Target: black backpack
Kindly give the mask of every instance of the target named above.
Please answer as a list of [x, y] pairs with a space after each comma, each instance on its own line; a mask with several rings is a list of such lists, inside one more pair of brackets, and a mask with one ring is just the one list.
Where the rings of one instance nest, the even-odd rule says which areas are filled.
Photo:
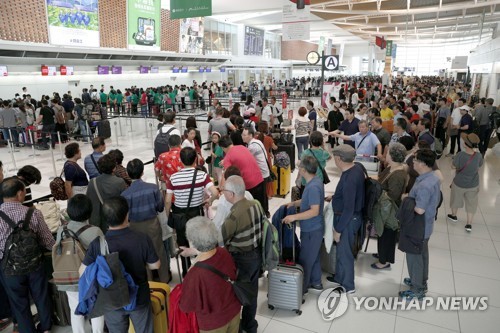
[[11, 218], [4, 212], [0, 210], [0, 218], [11, 227], [9, 228], [14, 229], [7, 239], [3, 253], [2, 268], [5, 275], [24, 275], [36, 271], [40, 266], [42, 264], [43, 254], [39, 244], [38, 238], [34, 231], [30, 229], [29, 225], [35, 208], [31, 207], [28, 211], [24, 220], [17, 223], [13, 222]]
[[489, 114], [490, 126], [493, 129], [500, 127], [500, 113], [495, 106], [493, 109], [491, 113]]
[[373, 216], [374, 206], [380, 198], [383, 192], [382, 184], [376, 180], [369, 177], [366, 169], [360, 162], [354, 162], [362, 168], [365, 175], [365, 179], [364, 183], [365, 187], [365, 195], [363, 211], [363, 224], [359, 231], [355, 241], [354, 254], [355, 258], [357, 254], [361, 249], [366, 235], [365, 234], [367, 230], [367, 224], [369, 233], [373, 227]]
[[166, 133], [163, 133], [162, 129], [160, 127], [159, 133], [156, 137], [154, 143], [154, 149], [155, 157], [158, 158], [162, 153], [170, 151], [169, 142], [170, 133], [175, 129], [175, 127], [171, 127]]

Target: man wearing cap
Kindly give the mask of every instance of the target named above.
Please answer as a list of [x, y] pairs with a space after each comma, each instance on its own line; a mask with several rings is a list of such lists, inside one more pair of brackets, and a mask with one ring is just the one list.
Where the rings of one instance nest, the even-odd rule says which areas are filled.
[[449, 131], [449, 136], [451, 141], [450, 150], [449, 154], [445, 156], [450, 156], [454, 155], [455, 151], [455, 145], [458, 145], [457, 153], [460, 151], [460, 144], [459, 135], [458, 131], [462, 115], [460, 109], [464, 106], [465, 100], [460, 98], [457, 102], [458, 107], [453, 110], [451, 114], [451, 125]]
[[365, 176], [362, 166], [354, 163], [356, 152], [350, 145], [343, 144], [334, 148], [332, 152], [336, 166], [342, 171], [341, 176], [332, 199], [332, 205], [335, 216], [334, 219], [334, 239], [337, 244], [336, 263], [336, 272], [335, 276], [327, 277], [328, 281], [337, 283], [343, 286], [347, 293], [355, 293], [354, 276], [354, 257], [353, 253], [355, 241], [358, 232], [362, 225], [362, 211], [364, 204], [365, 192], [365, 188], [364, 184]]

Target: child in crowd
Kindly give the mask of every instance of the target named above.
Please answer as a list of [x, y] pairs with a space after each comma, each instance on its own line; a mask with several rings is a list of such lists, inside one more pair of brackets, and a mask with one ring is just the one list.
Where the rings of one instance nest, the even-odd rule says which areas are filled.
[[219, 145], [218, 143], [220, 139], [220, 134], [217, 132], [212, 132], [212, 155], [211, 153], [213, 160], [213, 172], [217, 181], [219, 186], [220, 186], [222, 179], [223, 170], [221, 165], [220, 163], [222, 159], [224, 154], [222, 149]]

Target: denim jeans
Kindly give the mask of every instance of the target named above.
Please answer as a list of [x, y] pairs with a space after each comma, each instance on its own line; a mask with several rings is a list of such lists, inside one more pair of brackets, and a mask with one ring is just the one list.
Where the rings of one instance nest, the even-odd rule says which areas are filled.
[[51, 304], [48, 289], [49, 287], [46, 273], [43, 264], [37, 270], [29, 274], [21, 275], [7, 276], [0, 270], [0, 278], [2, 283], [9, 298], [13, 317], [15, 317], [19, 326], [19, 331], [25, 333], [36, 332], [31, 313], [29, 295], [31, 295], [35, 303], [38, 313], [40, 321], [40, 327], [41, 331], [51, 330]]
[[298, 159], [300, 159], [303, 151], [309, 148], [309, 137], [296, 137], [296, 143], [298, 151], [298, 156], [297, 154]]

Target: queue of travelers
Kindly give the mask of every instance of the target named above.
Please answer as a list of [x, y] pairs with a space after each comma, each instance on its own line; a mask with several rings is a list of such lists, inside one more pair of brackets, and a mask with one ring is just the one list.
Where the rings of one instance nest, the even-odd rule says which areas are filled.
[[[154, 332], [148, 281], [172, 282], [171, 264], [172, 248], [179, 248], [182, 261], [183, 292], [178, 305], [181, 310], [195, 315], [200, 332], [257, 332], [258, 281], [262, 274], [263, 220], [272, 216], [269, 204], [274, 143], [270, 133], [283, 127], [283, 112], [276, 104], [276, 98], [263, 95], [255, 105], [251, 94], [229, 113], [211, 92], [214, 85], [202, 84], [191, 87], [139, 89], [113, 90], [85, 89], [72, 109], [70, 96], [64, 95], [63, 102], [55, 98], [51, 109], [46, 98], [42, 98], [39, 116], [33, 113], [32, 124], [41, 124], [49, 134], [81, 108], [77, 105], [92, 102], [92, 92], [102, 106], [120, 110], [129, 103], [131, 113], [148, 110], [162, 114], [156, 135], [168, 135], [168, 150], [158, 154], [154, 169], [159, 185], [142, 181], [145, 165], [138, 159], [132, 159], [123, 165], [124, 155], [119, 149], [106, 153], [105, 138], [91, 138], [93, 152], [83, 158], [78, 141], [65, 146], [64, 190], [68, 198], [67, 211], [70, 221], [52, 236], [39, 210], [30, 210], [27, 189], [29, 185], [40, 183], [41, 175], [31, 165], [20, 169], [17, 176], [1, 180], [2, 202], [0, 209], [0, 260], [11, 254], [5, 246], [13, 232], [10, 221], [26, 221], [43, 248], [50, 251], [67, 229], [76, 233], [85, 226], [80, 236], [85, 253], [80, 272], [88, 277], [89, 271], [100, 264], [102, 240], [106, 241], [110, 253], [117, 252], [124, 269], [137, 288], [134, 307], [119, 308], [92, 319], [92, 332], [128, 332], [130, 320], [138, 332]], [[445, 187], [436, 161], [442, 156], [453, 156], [452, 166], [457, 170], [451, 186], [449, 222], [458, 223], [457, 211], [465, 206], [467, 216], [465, 230], [470, 233], [478, 204], [479, 176], [492, 133], [498, 126], [491, 115], [497, 111], [492, 100], [474, 100], [466, 85], [424, 76], [407, 84], [397, 78], [389, 88], [375, 79], [359, 78], [343, 83], [338, 97], [329, 97], [329, 112], [322, 131], [320, 113], [311, 100], [301, 107], [291, 127], [295, 129], [297, 151], [299, 199], [286, 204], [287, 208], [296, 208], [296, 213], [285, 216], [281, 223], [294, 225], [300, 221], [300, 253], [296, 261], [304, 270], [302, 294], [323, 290], [326, 283], [339, 285], [349, 294], [356, 292], [355, 265], [359, 236], [366, 227], [367, 172], [358, 155], [374, 157], [379, 165], [377, 177], [382, 193], [374, 205], [374, 228], [378, 241], [372, 269], [385, 271], [394, 264], [399, 231], [399, 249], [405, 252], [409, 276], [402, 282], [410, 288], [398, 294], [404, 300], [423, 299], [430, 283], [428, 244]], [[49, 285], [44, 266], [39, 262], [17, 276], [4, 268], [0, 269], [0, 303], [8, 305], [0, 315], [0, 328], [13, 321], [20, 332], [51, 331]], [[202, 152], [203, 143], [194, 116], [183, 135], [176, 126], [176, 111], [183, 110], [191, 102], [208, 111], [208, 153]], [[322, 281], [320, 255], [324, 233], [331, 233], [336, 246], [335, 274]], [[228, 282], [207, 271], [207, 265], [234, 280], [247, 280], [255, 295], [243, 306]], [[84, 332], [85, 318], [75, 309], [81, 309], [78, 287], [66, 288], [73, 332]], [[408, 250], [406, 220], [419, 221], [422, 232], [422, 245], [417, 254]], [[0, 117], [4, 122], [3, 136], [16, 136], [17, 125], [9, 125], [13, 103], [3, 100]], [[333, 195], [325, 197], [325, 185], [330, 181], [329, 164], [341, 172]], [[36, 328], [30, 311], [28, 293], [32, 296], [38, 311], [39, 323]], [[325, 229], [325, 209], [329, 205], [333, 213], [332, 230]], [[166, 227], [159, 218], [164, 214], [176, 237], [164, 237]], [[383, 204], [390, 206], [390, 215], [380, 218]], [[217, 211], [213, 220], [207, 212], [214, 203]], [[59, 118], [52, 114], [52, 108], [60, 113]], [[289, 81], [284, 87], [295, 87]]]

